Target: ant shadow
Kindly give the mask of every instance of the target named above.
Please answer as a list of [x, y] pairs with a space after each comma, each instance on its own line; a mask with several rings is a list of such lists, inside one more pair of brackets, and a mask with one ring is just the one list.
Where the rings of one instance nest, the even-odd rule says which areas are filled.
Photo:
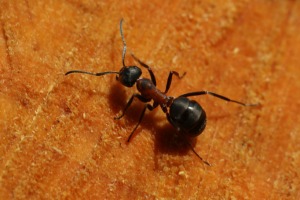
[[156, 155], [163, 154], [165, 154], [175, 156], [180, 156], [187, 155], [191, 151], [191, 147], [189, 145], [190, 142], [193, 147], [196, 145], [196, 140], [193, 138], [188, 138], [178, 132], [177, 131], [166, 119], [166, 123], [163, 126], [156, 129], [157, 130], [155, 135], [154, 150]]
[[[169, 123], [166, 117], [162, 118], [161, 116], [155, 116], [155, 112], [160, 112], [160, 107], [152, 111], [147, 110], [143, 119], [141, 123], [134, 133], [131, 140], [135, 140], [136, 135], [140, 134], [141, 130], [144, 129], [151, 130], [155, 129], [154, 140], [154, 151], [156, 156], [156, 160], [155, 162], [157, 167], [157, 161], [162, 154], [166, 154], [175, 156], [180, 155], [184, 155], [188, 154], [191, 149], [189, 142], [192, 146], [196, 146], [196, 139], [191, 138], [187, 138], [181, 134], [179, 134], [175, 128]], [[111, 84], [108, 97], [109, 98], [110, 106], [113, 112], [116, 113], [115, 116], [118, 116], [123, 110], [126, 104], [130, 97], [126, 93], [126, 89], [120, 83], [116, 82]], [[138, 122], [141, 113], [145, 103], [138, 101], [136, 98], [122, 119], [126, 117], [127, 125], [133, 128]], [[130, 146], [130, 142], [128, 143], [126, 141], [129, 136], [131, 132], [128, 133], [125, 138], [124, 143]], [[162, 120], [166, 121], [163, 126], [159, 125], [155, 123]], [[146, 123], [150, 121], [152, 123]], [[196, 160], [198, 158], [195, 156]]]
[[[121, 84], [116, 81], [113, 82], [115, 83], [110, 84], [110, 87], [108, 97], [111, 109], [115, 114], [115, 116], [123, 110], [126, 104], [129, 99], [127, 94], [126, 93], [126, 89]], [[126, 117], [126, 116], [127, 115], [123, 116]]]
[[[194, 154], [192, 148], [196, 147], [197, 141], [197, 137], [191, 138], [179, 133], [168, 121], [166, 117], [159, 116], [155, 116], [155, 113], [161, 111], [159, 107], [151, 112], [147, 110], [143, 119], [141, 123], [134, 133], [131, 140], [136, 140], [135, 136], [139, 134], [142, 129], [155, 130], [154, 139], [155, 168], [161, 168], [161, 164], [159, 164], [159, 161], [164, 154], [174, 156], [184, 156], [188, 154], [190, 156], [194, 156], [194, 159], [198, 160], [199, 158]], [[117, 82], [111, 85], [109, 96], [108, 96], [111, 108], [116, 115], [116, 116], [122, 112], [126, 104], [130, 97], [126, 94], [126, 90], [122, 85]], [[127, 120], [127, 125], [133, 128], [138, 122], [141, 113], [145, 103], [141, 102], [135, 99], [133, 103], [129, 108], [124, 116]], [[211, 121], [218, 120], [228, 117], [228, 114], [218, 114], [210, 117]], [[131, 132], [128, 132], [128, 135], [124, 136], [125, 140], [123, 142], [130, 146], [130, 141], [128, 144], [126, 141], [129, 136]], [[164, 124], [155, 123], [164, 120]], [[203, 163], [200, 159], [199, 163]]]

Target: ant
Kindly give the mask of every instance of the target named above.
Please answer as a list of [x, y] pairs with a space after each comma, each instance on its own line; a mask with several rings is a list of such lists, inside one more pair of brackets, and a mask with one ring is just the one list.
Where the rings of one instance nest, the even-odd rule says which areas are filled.
[[[135, 83], [139, 93], [133, 94], [127, 103], [121, 115], [114, 118], [118, 120], [122, 118], [127, 110], [130, 106], [135, 98], [144, 103], [145, 105], [139, 118], [138, 122], [129, 136], [126, 142], [130, 142], [131, 138], [141, 122], [147, 109], [151, 111], [157, 107], [160, 106], [162, 110], [166, 115], [168, 121], [176, 130], [184, 136], [191, 137], [196, 137], [202, 133], [206, 126], [206, 114], [203, 108], [196, 101], [188, 99], [187, 97], [202, 95], [210, 95], [226, 101], [236, 103], [245, 106], [254, 106], [258, 104], [249, 104], [243, 103], [209, 91], [200, 91], [183, 94], [176, 98], [166, 95], [171, 85], [173, 75], [174, 75], [181, 79], [186, 73], [180, 76], [178, 72], [170, 70], [165, 90], [166, 91], [162, 92], [156, 88], [156, 78], [151, 68], [136, 57], [131, 53], [132, 58], [139, 63], [143, 67], [147, 69], [150, 75], [151, 79], [141, 78], [142, 72], [140, 68], [136, 66], [126, 66], [125, 64], [126, 44], [123, 33], [122, 27], [123, 19], [120, 19], [120, 32], [123, 44], [122, 61], [123, 66], [119, 72], [115, 71], [111, 71], [95, 73], [77, 70], [68, 71], [65, 75], [73, 73], [81, 73], [96, 76], [100, 76], [108, 74], [117, 74], [116, 79], [123, 85], [127, 87], [132, 87]], [[201, 157], [193, 148], [191, 144], [187, 141], [192, 150], [205, 164], [210, 166], [210, 164]], [[152, 105], [148, 102], [153, 101]]]

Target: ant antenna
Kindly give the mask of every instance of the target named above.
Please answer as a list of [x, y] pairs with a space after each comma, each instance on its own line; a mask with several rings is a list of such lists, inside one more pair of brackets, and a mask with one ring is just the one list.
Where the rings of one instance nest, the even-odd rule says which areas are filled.
[[126, 67], [125, 63], [125, 59], [126, 49], [127, 48], [123, 32], [122, 27], [123, 21], [123, 17], [120, 21], [120, 32], [123, 43], [123, 47], [122, 58], [123, 67]]
[[[96, 76], [100, 76], [108, 74], [117, 74], [116, 78], [120, 83], [126, 87], [132, 87], [137, 81], [140, 77], [142, 73], [141, 69], [136, 66], [128, 66], [128, 68], [125, 64], [125, 60], [126, 48], [127, 48], [123, 32], [122, 28], [123, 20], [122, 18], [120, 21], [120, 32], [123, 43], [122, 62], [123, 66], [120, 71], [113, 71], [99, 72], [97, 73], [84, 71], [78, 70], [72, 70], [65, 73], [65, 75], [67, 75], [73, 73], [79, 73], [91, 75]], [[150, 72], [152, 78], [153, 74], [151, 70], [147, 67], [149, 72]]]
[[189, 145], [191, 149], [200, 160], [205, 164], [209, 166], [211, 166], [211, 164], [206, 161], [195, 151], [190, 142], [186, 139], [186, 141]]
[[[64, 74], [67, 75], [73, 73], [80, 73], [87, 74], [95, 76], [101, 76], [107, 74], [120, 74], [120, 72], [111, 71], [98, 73], [94, 73], [85, 71], [77, 70], [71, 70]], [[125, 58], [126, 48], [127, 48], [126, 43], [124, 37], [122, 28], [123, 18], [122, 18], [120, 22], [120, 32], [122, 39], [123, 43], [124, 47], [123, 45], [122, 59], [123, 67], [127, 67], [125, 65], [125, 60], [124, 62]]]
[[94, 73], [85, 71], [77, 70], [71, 70], [73, 71], [69, 71], [66, 73], [64, 74], [67, 75], [73, 73], [80, 73], [87, 74], [95, 76], [101, 76], [107, 74], [119, 74], [119, 72], [109, 71], [108, 72]]

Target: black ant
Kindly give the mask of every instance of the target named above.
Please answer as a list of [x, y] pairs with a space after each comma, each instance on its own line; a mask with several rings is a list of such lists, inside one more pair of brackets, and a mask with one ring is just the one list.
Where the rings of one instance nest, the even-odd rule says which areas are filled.
[[[151, 80], [146, 78], [140, 78], [142, 72], [140, 68], [136, 66], [126, 66], [125, 63], [126, 44], [123, 33], [122, 28], [123, 19], [120, 20], [120, 32], [123, 43], [122, 62], [123, 66], [119, 72], [115, 71], [111, 71], [95, 73], [77, 70], [68, 71], [65, 75], [73, 73], [82, 73], [96, 76], [100, 76], [108, 74], [117, 74], [116, 79], [122, 84], [127, 87], [132, 87], [136, 82], [137, 89], [140, 93], [133, 94], [127, 103], [121, 115], [114, 119], [121, 119], [133, 101], [135, 97], [145, 104], [137, 124], [126, 141], [129, 142], [135, 131], [143, 119], [146, 109], [151, 111], [157, 107], [160, 106], [167, 118], [170, 124], [177, 129], [177, 131], [185, 136], [192, 137], [196, 137], [202, 133], [206, 126], [206, 114], [202, 107], [195, 101], [187, 98], [191, 96], [206, 95], [208, 94], [226, 101], [236, 103], [245, 106], [253, 106], [257, 104], [247, 104], [237, 101], [236, 101], [215, 93], [207, 91], [194, 92], [183, 94], [176, 98], [166, 95], [170, 87], [172, 80], [172, 76], [174, 75], [181, 79], [186, 73], [184, 73], [181, 77], [177, 71], [170, 71], [167, 82], [166, 87], [164, 92], [162, 92], [156, 88], [156, 79], [153, 72], [149, 66], [141, 61], [133, 54], [130, 55], [142, 66], [146, 68], [150, 74]], [[187, 141], [193, 151], [206, 165], [211, 165], [201, 157], [193, 148], [191, 144]], [[152, 99], [154, 104], [148, 104]]]

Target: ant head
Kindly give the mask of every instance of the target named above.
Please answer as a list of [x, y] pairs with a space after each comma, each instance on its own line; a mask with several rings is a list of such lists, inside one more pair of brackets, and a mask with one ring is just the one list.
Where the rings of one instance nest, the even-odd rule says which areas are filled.
[[136, 83], [137, 79], [141, 76], [142, 72], [141, 69], [136, 66], [126, 66], [125, 63], [125, 56], [127, 47], [123, 33], [122, 27], [123, 19], [121, 19], [120, 22], [120, 32], [123, 43], [122, 62], [123, 66], [119, 73], [119, 76], [116, 77], [117, 80], [127, 87], [131, 87]]
[[171, 124], [180, 132], [181, 132], [187, 136], [191, 137], [195, 137], [202, 133], [206, 126], [206, 113], [198, 103], [185, 97], [177, 97], [172, 103], [170, 107], [168, 119]]
[[136, 66], [126, 66], [122, 68], [119, 73], [119, 74], [120, 75], [115, 78], [125, 86], [127, 87], [131, 87], [136, 83], [137, 79], [141, 76], [142, 72], [141, 69]]

